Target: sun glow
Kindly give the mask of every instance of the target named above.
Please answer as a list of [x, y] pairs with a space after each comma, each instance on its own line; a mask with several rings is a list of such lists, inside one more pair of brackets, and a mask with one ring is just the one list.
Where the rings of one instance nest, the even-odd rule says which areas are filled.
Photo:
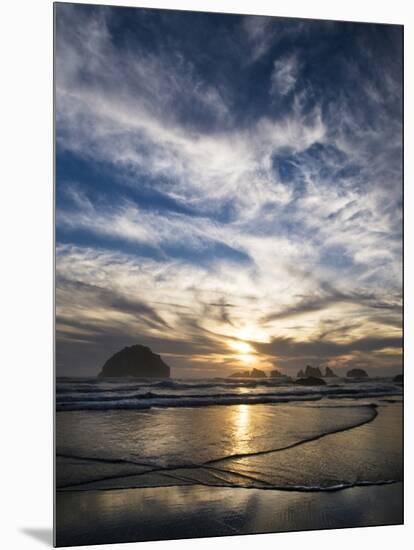
[[250, 344], [246, 342], [242, 341], [233, 341], [229, 344], [232, 349], [233, 349], [240, 354], [246, 355], [254, 352], [254, 350]]
[[252, 364], [255, 360], [255, 351], [253, 347], [247, 342], [240, 340], [229, 341], [229, 346], [232, 350], [236, 352], [235, 354], [235, 358], [238, 362], [246, 364]]
[[243, 354], [239, 354], [237, 357], [238, 360], [244, 363], [249, 364], [255, 361], [255, 359], [253, 355]]

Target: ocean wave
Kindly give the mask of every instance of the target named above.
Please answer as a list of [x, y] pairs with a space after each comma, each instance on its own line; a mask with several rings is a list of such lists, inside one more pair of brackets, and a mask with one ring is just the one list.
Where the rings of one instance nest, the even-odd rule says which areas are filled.
[[68, 401], [58, 402], [56, 406], [57, 411], [86, 410], [137, 410], [153, 408], [199, 407], [203, 406], [224, 405], [255, 404], [278, 403], [285, 403], [293, 400], [297, 401], [302, 400], [318, 400], [323, 397], [320, 395], [316, 394], [313, 396], [308, 395], [300, 396], [285, 396], [281, 395], [275, 396], [238, 396], [224, 397], [220, 396], [220, 398], [210, 396], [194, 397], [174, 397], [164, 398], [164, 397], [145, 399], [146, 398], [134, 399], [128, 399], [104, 402], [100, 401], [94, 401], [72, 402]]
[[111, 379], [111, 381], [106, 380], [99, 385], [84, 382], [70, 383], [64, 383], [58, 382], [56, 388], [58, 394], [63, 393], [71, 393], [75, 392], [80, 393], [105, 393], [135, 391], [146, 387], [151, 388], [178, 390], [207, 389], [220, 388], [246, 388], [288, 386], [293, 384], [285, 381], [274, 381], [270, 380], [256, 381], [239, 379], [226, 381], [225, 379], [219, 379], [222, 381], [194, 382], [181, 382], [170, 380], [165, 380], [156, 382], [152, 379], [134, 379], [133, 383], [125, 383], [125, 379]]
[[347, 392], [343, 391], [339, 392], [290, 392], [275, 394], [229, 394], [174, 396], [149, 393], [131, 397], [125, 397], [117, 399], [104, 399], [100, 398], [83, 400], [75, 397], [57, 401], [57, 411], [98, 410], [137, 410], [153, 408], [160, 408], [193, 407], [220, 405], [263, 404], [270, 404], [285, 403], [293, 401], [315, 401], [324, 398], [345, 398], [349, 397], [374, 398], [401, 394], [397, 392], [393, 393], [389, 390], [375, 391]]
[[[230, 389], [239, 388], [245, 389], [266, 388], [282, 388], [295, 386], [293, 380], [283, 378], [265, 379], [245, 379], [223, 378], [193, 380], [173, 379], [125, 378], [67, 379], [58, 378], [56, 386], [57, 394], [74, 393], [112, 393], [138, 391], [146, 389], [151, 390], [156, 389], [178, 391], [189, 391], [198, 389], [207, 391], [216, 388]], [[339, 378], [328, 382], [328, 388], [340, 388], [345, 386], [348, 392], [354, 387], [357, 392], [360, 388], [377, 387], [399, 387], [389, 379], [381, 378], [371, 378], [367, 380], [355, 380]]]
[[[93, 394], [83, 395], [79, 392], [73, 392], [68, 395], [57, 395], [57, 403], [70, 402], [86, 402], [97, 401], [108, 402], [129, 400], [154, 399], [182, 399], [186, 398], [199, 399], [207, 398], [220, 400], [227, 398], [245, 398], [256, 397], [254, 398], [291, 397], [314, 396], [315, 394], [327, 396], [349, 396], [351, 397], [374, 392], [378, 395], [388, 396], [397, 394], [393, 388], [381, 386], [368, 390], [364, 389], [328, 387], [319, 387], [312, 389], [296, 389], [293, 391], [265, 392], [246, 394], [238, 392], [204, 393], [189, 393], [186, 395], [182, 393], [159, 393], [150, 391], [142, 393], [132, 393], [128, 395], [109, 395]], [[107, 392], [107, 394], [115, 392]]]

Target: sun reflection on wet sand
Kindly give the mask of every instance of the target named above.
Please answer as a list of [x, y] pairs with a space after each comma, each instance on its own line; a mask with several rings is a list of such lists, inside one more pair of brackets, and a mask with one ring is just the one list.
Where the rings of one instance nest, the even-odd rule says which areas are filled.
[[251, 406], [244, 404], [234, 407], [234, 444], [235, 442], [233, 453], [241, 453], [250, 452], [251, 448], [252, 433], [251, 432]]

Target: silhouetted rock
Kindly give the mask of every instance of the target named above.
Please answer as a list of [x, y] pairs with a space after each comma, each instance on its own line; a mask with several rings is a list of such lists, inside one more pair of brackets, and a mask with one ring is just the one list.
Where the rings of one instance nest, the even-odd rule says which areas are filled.
[[322, 378], [314, 377], [308, 377], [304, 378], [300, 378], [294, 382], [298, 385], [309, 386], [313, 386], [326, 385], [326, 383]]
[[228, 376], [231, 378], [266, 378], [267, 376], [265, 372], [261, 370], [254, 368], [253, 369], [250, 373], [245, 371], [238, 371], [233, 373]]
[[403, 374], [400, 374], [396, 375], [393, 379], [394, 382], [398, 383], [403, 384], [404, 380]]
[[249, 373], [243, 372], [239, 371], [241, 372], [236, 372], [229, 375], [229, 377], [234, 378], [244, 378], [249, 376]]
[[286, 377], [286, 375], [279, 371], [280, 370], [275, 369], [270, 372], [270, 377], [273, 378]]
[[320, 367], [312, 367], [311, 365], [307, 365], [305, 371], [305, 376], [308, 377], [317, 377], [321, 378], [322, 376], [322, 374], [319, 368]]
[[319, 368], [320, 367], [312, 367], [311, 365], [307, 365], [304, 372], [302, 369], [298, 372], [297, 377], [298, 378], [313, 377], [318, 378], [322, 378], [322, 374]]
[[346, 373], [346, 376], [350, 378], [367, 378], [368, 376], [367, 372], [365, 370], [356, 368], [354, 369], [352, 369]]
[[166, 378], [170, 378], [170, 367], [161, 359], [160, 355], [154, 354], [149, 347], [138, 345], [127, 347], [116, 353], [109, 359], [105, 363], [99, 376], [102, 377], [139, 377]]
[[324, 377], [337, 377], [337, 375], [328, 367], [326, 367]]
[[254, 368], [253, 369], [250, 373], [250, 377], [255, 378], [265, 378], [267, 377], [265, 372], [261, 370]]

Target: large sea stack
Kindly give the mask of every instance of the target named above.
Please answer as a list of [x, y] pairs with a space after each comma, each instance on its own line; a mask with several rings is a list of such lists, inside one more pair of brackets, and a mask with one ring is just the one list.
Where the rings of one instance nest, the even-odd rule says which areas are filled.
[[153, 353], [149, 347], [138, 345], [134, 345], [127, 347], [116, 353], [109, 359], [105, 363], [99, 376], [102, 377], [134, 377], [157, 378], [170, 378], [170, 367], [161, 359], [160, 355]]

